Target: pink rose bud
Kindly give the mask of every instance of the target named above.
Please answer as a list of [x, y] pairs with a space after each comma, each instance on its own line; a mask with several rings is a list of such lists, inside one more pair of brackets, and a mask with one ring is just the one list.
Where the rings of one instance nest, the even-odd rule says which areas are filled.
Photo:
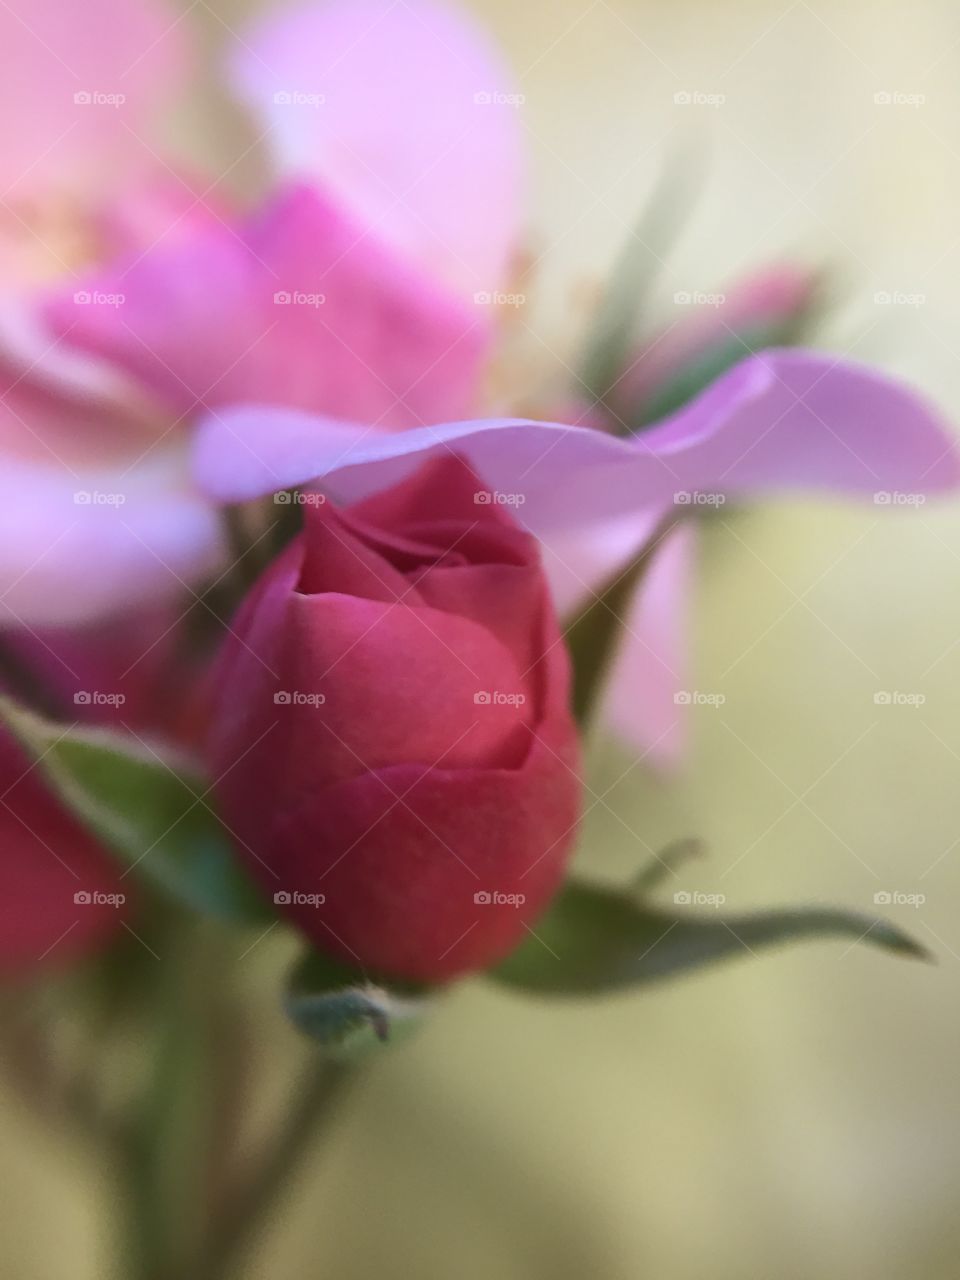
[[635, 354], [617, 389], [617, 398], [633, 417], [647, 424], [673, 412], [732, 364], [765, 347], [795, 344], [817, 301], [821, 280], [817, 272], [784, 261], [756, 271], [737, 280], [727, 292], [678, 292], [674, 295], [676, 323]]
[[338, 509], [318, 495], [304, 494], [305, 531], [265, 573], [240, 610], [222, 656], [214, 702], [212, 760], [220, 810], [250, 870], [277, 905], [322, 951], [384, 975], [441, 981], [491, 964], [512, 950], [559, 886], [574, 840], [580, 806], [579, 743], [569, 708], [569, 660], [550, 602], [536, 542], [512, 518], [524, 495], [488, 492], [459, 458], [432, 461], [399, 485], [347, 509]]

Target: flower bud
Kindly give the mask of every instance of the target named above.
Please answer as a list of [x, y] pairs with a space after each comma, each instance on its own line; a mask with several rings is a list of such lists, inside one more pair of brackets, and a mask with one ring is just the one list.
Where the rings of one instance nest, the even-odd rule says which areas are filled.
[[578, 737], [569, 709], [569, 660], [553, 613], [535, 539], [518, 528], [500, 494], [486, 492], [464, 464], [452, 456], [430, 463], [397, 486], [344, 510], [309, 494], [303, 534], [272, 565], [243, 605], [222, 655], [214, 703], [211, 755], [221, 813], [252, 873], [278, 906], [321, 950], [384, 975], [440, 981], [490, 964], [511, 951], [557, 888], [573, 845], [580, 804]]

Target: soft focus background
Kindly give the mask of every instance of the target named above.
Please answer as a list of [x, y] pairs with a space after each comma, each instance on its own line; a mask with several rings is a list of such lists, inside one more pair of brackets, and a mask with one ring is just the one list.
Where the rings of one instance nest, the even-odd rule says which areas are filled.
[[[721, 512], [704, 539], [697, 599], [694, 689], [725, 694], [725, 704], [696, 710], [693, 749], [682, 775], [665, 783], [611, 747], [597, 752], [582, 860], [602, 874], [625, 876], [654, 849], [681, 835], [703, 835], [712, 854], [683, 875], [686, 888], [725, 895], [728, 912], [768, 903], [828, 899], [870, 911], [877, 892], [925, 895], [921, 906], [888, 909], [940, 957], [935, 969], [840, 944], [809, 945], [592, 1007], [527, 1003], [476, 983], [457, 993], [424, 1036], [370, 1076], [248, 1271], [251, 1276], [481, 1278], [654, 1277], [658, 1280], [874, 1279], [954, 1280], [960, 1245], [960, 1106], [960, 838], [957, 777], [960, 772], [960, 506], [901, 511], [823, 503]], [[686, 148], [704, 172], [698, 200], [660, 284], [664, 320], [677, 319], [673, 293], [719, 290], [741, 269], [787, 253], [834, 268], [839, 302], [823, 341], [909, 377], [938, 398], [960, 424], [960, 223], [960, 10], [946, 0], [913, 4], [764, 0], [475, 0], [518, 74], [531, 166], [529, 227], [537, 269], [520, 287], [532, 298], [516, 322], [538, 376], [561, 371], [585, 298], [619, 249], [666, 157]], [[87, 1154], [6, 1107], [0, 1145], [5, 1274], [23, 1279], [104, 1275], [97, 1239], [104, 1181]], [[188, 7], [214, 48], [255, 4], [200, 0]], [[223, 139], [213, 103], [199, 99], [196, 113], [175, 125], [201, 156]], [[876, 705], [878, 691], [923, 694], [923, 705]], [[274, 1052], [292, 1052], [292, 1040], [277, 1024]]]

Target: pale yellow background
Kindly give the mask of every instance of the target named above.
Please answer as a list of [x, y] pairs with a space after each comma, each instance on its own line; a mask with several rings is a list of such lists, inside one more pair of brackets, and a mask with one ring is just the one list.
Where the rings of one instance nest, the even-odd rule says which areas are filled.
[[[626, 876], [652, 846], [695, 832], [710, 841], [712, 858], [685, 875], [686, 886], [727, 895], [727, 909], [825, 898], [870, 911], [877, 890], [926, 894], [924, 906], [891, 911], [940, 957], [934, 969], [829, 942], [773, 955], [592, 1008], [526, 1003], [477, 984], [457, 993], [421, 1040], [374, 1075], [250, 1274], [474, 1280], [598, 1276], [618, 1280], [954, 1279], [960, 1254], [960, 1031], [960, 858], [957, 779], [960, 768], [960, 508], [955, 504], [906, 513], [812, 502], [725, 513], [706, 537], [696, 604], [696, 688], [725, 693], [726, 705], [695, 714], [695, 746], [681, 779], [659, 784], [612, 751], [597, 761], [589, 783], [624, 820], [595, 808], [583, 839], [583, 867]], [[699, 203], [661, 285], [665, 318], [674, 318], [673, 291], [717, 289], [740, 268], [787, 251], [840, 268], [845, 296], [828, 335], [832, 347], [881, 362], [927, 389], [960, 422], [957, 303], [960, 286], [960, 10], [944, 0], [923, 3], [580, 0], [476, 0], [519, 73], [531, 161], [531, 232], [553, 313], [533, 319], [541, 340], [565, 355], [564, 302], [609, 263], [654, 181], [660, 159], [683, 138], [702, 152], [707, 175]], [[59, 1149], [34, 1125], [10, 1116], [0, 1151], [11, 1277], [102, 1276], [94, 1251], [97, 1180], [83, 1152]], [[876, 707], [877, 689], [923, 693], [923, 707]], [[674, 105], [680, 90], [726, 95], [720, 107]], [[920, 307], [875, 305], [879, 290], [926, 295]], [[876, 105], [881, 92], [926, 95], [922, 106]], [[213, 40], [230, 36], [203, 3], [194, 12]], [[231, 24], [240, 10], [220, 1], [216, 13]]]

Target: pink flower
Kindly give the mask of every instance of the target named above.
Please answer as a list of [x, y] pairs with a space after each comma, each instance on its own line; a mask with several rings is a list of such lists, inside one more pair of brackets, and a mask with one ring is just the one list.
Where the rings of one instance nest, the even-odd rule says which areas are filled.
[[[397, 6], [385, 0], [333, 0], [270, 19], [231, 43], [228, 80], [270, 150], [274, 187], [252, 212], [221, 196], [219, 175], [189, 178], [159, 140], [155, 117], [172, 103], [181, 80], [184, 24], [155, 0], [98, 0], [83, 13], [65, 0], [16, 0], [0, 13], [0, 34], [15, 51], [7, 116], [27, 123], [4, 143], [9, 215], [0, 225], [0, 264], [6, 291], [0, 310], [0, 509], [0, 596], [8, 624], [84, 623], [125, 607], [182, 592], [208, 575], [224, 554], [216, 512], [194, 488], [184, 462], [196, 413], [237, 401], [283, 404], [401, 427], [472, 411], [492, 331], [491, 308], [474, 305], [473, 293], [498, 288], [511, 246], [519, 170], [514, 113], [502, 103], [478, 104], [476, 92], [502, 97], [503, 74], [495, 55], [467, 21], [424, 0]], [[496, 211], [482, 213], [474, 189]]]
[[558, 886], [573, 844], [579, 809], [578, 743], [568, 707], [569, 667], [535, 546], [498, 504], [477, 500], [479, 482], [449, 454], [428, 464], [377, 497], [340, 511], [331, 502], [307, 507], [305, 532], [267, 572], [239, 613], [223, 653], [213, 717], [212, 766], [222, 811], [253, 874], [280, 907], [319, 948], [374, 971], [412, 979], [441, 980], [488, 965], [513, 948]]

